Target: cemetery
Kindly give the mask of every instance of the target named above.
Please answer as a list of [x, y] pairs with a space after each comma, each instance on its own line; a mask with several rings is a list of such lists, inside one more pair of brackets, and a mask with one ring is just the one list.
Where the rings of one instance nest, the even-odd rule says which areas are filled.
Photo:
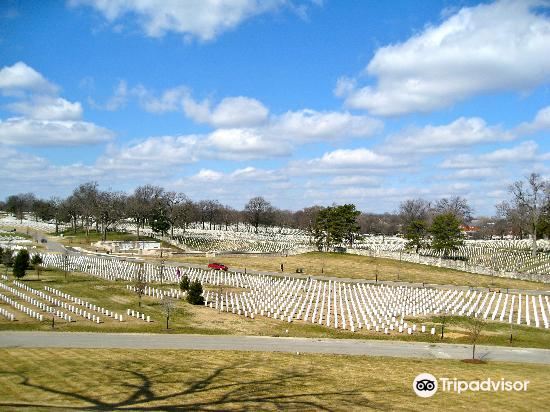
[[[546, 291], [511, 292], [481, 288], [418, 286], [379, 284], [375, 282], [326, 280], [309, 277], [300, 278], [284, 275], [264, 275], [233, 271], [217, 271], [194, 267], [180, 266], [102, 256], [41, 252], [42, 266], [47, 269], [40, 279], [13, 281], [3, 274], [0, 286], [2, 293], [0, 306], [19, 320], [13, 322], [9, 315], [0, 320], [0, 328], [48, 329], [53, 322], [58, 330], [133, 331], [164, 331], [163, 299], [175, 299], [183, 314], [172, 326], [172, 332], [189, 332], [188, 317], [202, 320], [200, 324], [192, 323], [191, 330], [217, 329], [221, 333], [277, 334], [283, 336], [320, 336], [439, 341], [442, 327], [441, 318], [455, 319], [453, 338], [450, 342], [463, 340], [465, 335], [460, 333], [462, 323], [471, 317], [477, 317], [487, 322], [489, 328], [498, 332], [487, 340], [505, 343], [510, 327], [515, 329], [518, 336], [514, 343], [544, 347], [549, 341], [550, 297]], [[199, 281], [203, 286], [204, 307], [200, 308], [184, 303], [186, 293], [178, 288], [183, 275], [191, 281]], [[234, 330], [230, 324], [240, 319], [238, 328]], [[50, 273], [56, 275], [53, 284]], [[136, 283], [141, 279], [143, 287]]]

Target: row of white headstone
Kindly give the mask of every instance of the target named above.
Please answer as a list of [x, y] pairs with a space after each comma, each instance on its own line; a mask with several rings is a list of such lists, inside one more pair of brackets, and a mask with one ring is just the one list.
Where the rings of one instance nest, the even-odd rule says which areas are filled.
[[[176, 289], [171, 288], [167, 290], [153, 287], [149, 286], [145, 286], [143, 289], [143, 294], [147, 296], [153, 297], [158, 299], [162, 299], [165, 296], [171, 297], [177, 299], [181, 299], [186, 296], [186, 293]], [[129, 290], [133, 292], [137, 292], [138, 288], [133, 285], [126, 285], [127, 290]]]
[[[7, 318], [8, 320], [13, 321], [15, 320], [15, 315], [7, 310], [3, 308], [0, 307], [0, 314]], [[1, 294], [0, 294], [0, 295], [4, 296]]]
[[[184, 272], [192, 281], [197, 280], [206, 285], [238, 287], [248, 289], [245, 296], [239, 298], [239, 307], [235, 306], [236, 311], [258, 314], [263, 311], [271, 317], [297, 319], [303, 318], [329, 326], [352, 328], [392, 324], [391, 317], [436, 315], [446, 313], [467, 316], [481, 316], [486, 320], [490, 315], [492, 320], [506, 321], [547, 328], [550, 311], [550, 303], [546, 295], [510, 295], [493, 292], [467, 291], [455, 289], [438, 289], [400, 286], [371, 285], [362, 283], [327, 282], [310, 279], [286, 278], [190, 268]], [[79, 256], [91, 272], [112, 279], [122, 278], [135, 279], [135, 262], [123, 262], [119, 260]], [[176, 267], [164, 267], [163, 277], [166, 282], [177, 282], [181, 278], [176, 275]], [[146, 273], [156, 270], [153, 265], [144, 265]], [[158, 280], [158, 272], [148, 279]], [[123, 273], [117, 272], [120, 267], [124, 269]]]
[[[53, 315], [65, 320], [70, 321], [71, 317], [67, 315], [67, 314], [47, 305], [40, 301], [28, 295], [17, 289], [11, 287], [5, 284], [0, 282], [0, 288], [1, 288], [9, 292], [16, 297], [25, 301], [33, 306], [38, 308], [42, 311], [53, 314]], [[32, 317], [38, 320], [42, 321], [41, 315], [36, 311], [34, 309], [28, 308], [24, 305], [19, 303], [17, 309], [22, 311]]]
[[[123, 320], [122, 314], [119, 314], [111, 310], [107, 309], [103, 307], [100, 307], [85, 300], [71, 295], [54, 288], [48, 286], [44, 286], [44, 289], [53, 294], [62, 298], [70, 301], [87, 309], [88, 311], [77, 308], [76, 309], [79, 315], [83, 316], [89, 320], [95, 321], [98, 323], [95, 319], [99, 319], [99, 315], [90, 314], [91, 311], [94, 311], [122, 322]], [[67, 303], [57, 300], [55, 301], [60, 302], [61, 306], [67, 305], [70, 307], [75, 308], [75, 305], [68, 305]]]
[[146, 316], [144, 313], [140, 313], [139, 311], [135, 311], [132, 309], [127, 309], [127, 315], [133, 317], [134, 317], [139, 320], [144, 320], [142, 321], [150, 322], [152, 321], [149, 315]]
[[[334, 327], [354, 330], [358, 327], [379, 326], [384, 327], [395, 323], [395, 317], [436, 315], [445, 313], [452, 315], [490, 317], [494, 321], [500, 312], [499, 320], [503, 321], [507, 312], [509, 321], [521, 324], [523, 319], [525, 325], [548, 328], [548, 319], [547, 312], [550, 313], [550, 302], [547, 295], [543, 295], [511, 295], [493, 292], [465, 291], [422, 288], [379, 286], [363, 284], [356, 284], [287, 278], [282, 280], [269, 277], [257, 277], [257, 281], [250, 291], [240, 293], [220, 295], [214, 292], [207, 292], [205, 301], [206, 305], [215, 308], [229, 307], [231, 311], [263, 315], [289, 321], [301, 319], [312, 322]], [[517, 296], [517, 310], [514, 305]]]

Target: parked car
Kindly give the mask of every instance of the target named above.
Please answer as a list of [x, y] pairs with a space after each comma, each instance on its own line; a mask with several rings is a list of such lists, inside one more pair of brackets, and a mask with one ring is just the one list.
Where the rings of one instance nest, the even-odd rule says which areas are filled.
[[229, 268], [225, 265], [218, 263], [210, 263], [209, 265], [208, 263], [208, 268], [210, 268], [216, 270], [222, 270], [227, 271], [228, 269]]

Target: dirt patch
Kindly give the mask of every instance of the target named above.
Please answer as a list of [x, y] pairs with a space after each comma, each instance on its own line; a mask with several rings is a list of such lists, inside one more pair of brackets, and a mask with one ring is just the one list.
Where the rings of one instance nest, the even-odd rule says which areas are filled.
[[460, 361], [464, 363], [475, 364], [487, 364], [487, 362], [479, 359], [464, 359]]

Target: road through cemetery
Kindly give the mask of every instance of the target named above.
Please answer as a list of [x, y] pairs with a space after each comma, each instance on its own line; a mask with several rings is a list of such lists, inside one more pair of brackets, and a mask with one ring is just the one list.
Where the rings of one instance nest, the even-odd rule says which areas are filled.
[[[433, 344], [408, 342], [344, 339], [314, 339], [310, 338], [237, 336], [211, 335], [169, 335], [114, 333], [103, 333], [99, 334], [82, 332], [16, 332], [2, 331], [0, 335], [0, 348], [65, 348], [172, 349], [205, 350], [226, 350], [303, 353], [319, 353], [349, 355], [384, 356], [408, 358], [441, 359], [471, 359], [472, 346], [453, 344]], [[478, 358], [487, 361], [502, 361], [550, 364], [550, 350], [527, 348], [511, 348], [491, 346], [476, 346], [476, 354]]]

